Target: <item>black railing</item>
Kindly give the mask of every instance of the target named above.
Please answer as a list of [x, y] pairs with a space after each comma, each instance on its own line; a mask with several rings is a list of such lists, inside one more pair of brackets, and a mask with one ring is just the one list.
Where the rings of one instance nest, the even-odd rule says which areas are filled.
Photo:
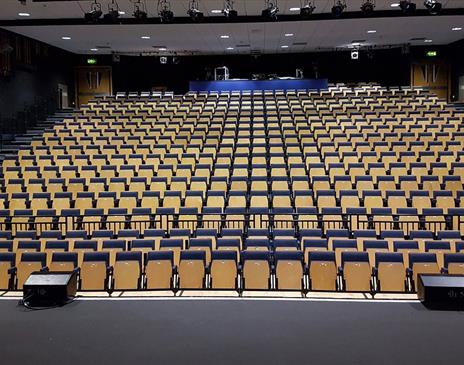
[[234, 213], [232, 214], [172, 214], [128, 215], [83, 215], [61, 216], [53, 215], [1, 217], [0, 226], [0, 231], [10, 231], [14, 233], [18, 231], [36, 231], [38, 235], [44, 230], [58, 230], [64, 233], [73, 230], [84, 230], [89, 234], [95, 230], [111, 230], [115, 232], [124, 229], [134, 229], [142, 232], [147, 229], [159, 229], [167, 231], [174, 228], [183, 229], [188, 229], [192, 232], [199, 228], [220, 230], [225, 229], [240, 229], [245, 237], [249, 229], [259, 228], [268, 230], [268, 235], [272, 236], [274, 229], [291, 229], [297, 238], [301, 229], [321, 229], [324, 234], [331, 229], [346, 229], [350, 231], [371, 229], [379, 233], [385, 230], [402, 230], [407, 237], [411, 231], [426, 230], [434, 232], [449, 230], [464, 230], [464, 218], [459, 215], [448, 215], [428, 217], [420, 215], [416, 217], [397, 215], [376, 217], [368, 214], [345, 214], [328, 217], [306, 214], [306, 217], [295, 214], [262, 214]]

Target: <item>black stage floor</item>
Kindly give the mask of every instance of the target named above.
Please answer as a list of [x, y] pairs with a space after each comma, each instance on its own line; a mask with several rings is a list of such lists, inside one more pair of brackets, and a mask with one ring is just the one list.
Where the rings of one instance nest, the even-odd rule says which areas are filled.
[[418, 303], [395, 303], [330, 301], [218, 300], [115, 300], [111, 301], [79, 300], [63, 308], [39, 311], [29, 311], [17, 306], [17, 301], [0, 299], [0, 364], [7, 364], [184, 364], [371, 364], [422, 364], [463, 364], [462, 355], [464, 332], [464, 316], [462, 312], [428, 311]]

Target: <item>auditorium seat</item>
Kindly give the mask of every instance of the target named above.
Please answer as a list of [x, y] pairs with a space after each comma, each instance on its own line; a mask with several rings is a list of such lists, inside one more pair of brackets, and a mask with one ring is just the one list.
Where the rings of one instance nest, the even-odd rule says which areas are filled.
[[336, 291], [338, 287], [337, 282], [337, 268], [335, 260], [335, 252], [331, 251], [327, 252], [312, 251], [314, 252], [308, 252], [309, 272], [309, 289], [313, 291]]
[[303, 263], [303, 255], [301, 251], [276, 251], [274, 255], [275, 263], [275, 274], [276, 290], [296, 290], [300, 291], [304, 290], [304, 280], [303, 276], [304, 272]]
[[13, 288], [15, 270], [16, 254], [12, 252], [0, 252], [0, 290], [8, 290]]
[[219, 250], [213, 251], [211, 255], [211, 264], [210, 268], [211, 286], [212, 289], [238, 289], [238, 275], [237, 256], [237, 252], [232, 250], [224, 250], [227, 246], [222, 247], [218, 246]]
[[112, 277], [113, 281], [112, 286], [112, 290], [135, 290], [141, 288], [142, 272], [142, 252], [138, 251], [124, 252], [119, 250], [116, 254]]
[[372, 285], [371, 278], [372, 276], [371, 267], [369, 263], [369, 257], [367, 252], [353, 252], [345, 251], [341, 253], [341, 270], [344, 290], [352, 292], [372, 292]]
[[174, 265], [174, 255], [173, 251], [153, 251], [147, 253], [145, 271], [145, 288], [148, 290], [172, 290], [174, 287], [174, 271], [176, 268]]
[[241, 253], [242, 267], [242, 288], [246, 290], [263, 290], [271, 288], [271, 278], [270, 255], [268, 251], [244, 251]]
[[407, 283], [406, 270], [403, 260], [403, 255], [400, 253], [393, 253], [377, 252], [375, 255], [375, 274], [377, 291], [382, 292], [405, 292], [408, 287]]
[[409, 274], [411, 281], [411, 287], [413, 291], [417, 291], [418, 279], [418, 274], [439, 274], [441, 269], [438, 265], [435, 253], [409, 253]]
[[83, 260], [80, 272], [80, 289], [86, 291], [103, 291], [108, 289], [108, 281], [111, 270], [110, 264], [110, 252], [84, 252]]
[[178, 285], [179, 289], [200, 289], [205, 288], [206, 266], [206, 255], [204, 251], [199, 251], [185, 250], [180, 252], [180, 262], [178, 270], [179, 279], [179, 283]]
[[44, 270], [46, 267], [46, 254], [38, 252], [23, 252], [16, 266], [16, 290], [22, 290], [24, 284], [30, 275], [31, 273]]
[[445, 272], [451, 275], [464, 275], [464, 254], [460, 253], [445, 253], [444, 256], [444, 264], [443, 268]]
[[78, 254], [74, 252], [53, 252], [49, 266], [49, 270], [53, 272], [72, 272], [78, 268]]

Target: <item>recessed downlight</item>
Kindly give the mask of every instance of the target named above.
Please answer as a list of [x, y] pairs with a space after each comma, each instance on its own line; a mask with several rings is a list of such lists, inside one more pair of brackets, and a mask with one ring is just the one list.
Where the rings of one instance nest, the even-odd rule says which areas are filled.
[[72, 38], [68, 36], [62, 36], [61, 38], [64, 40], [71, 40]]
[[377, 32], [376, 30], [367, 30], [368, 35], [369, 34], [373, 34]]
[[286, 32], [285, 37], [292, 37], [295, 35], [292, 33], [287, 33]]
[[24, 12], [20, 12], [19, 14], [18, 12], [18, 16], [23, 17], [30, 17], [31, 15], [30, 13]]
[[139, 38], [146, 40], [148, 40], [152, 38], [149, 36], [142, 36]]
[[228, 39], [231, 37], [228, 35], [221, 35], [220, 38], [223, 39]]

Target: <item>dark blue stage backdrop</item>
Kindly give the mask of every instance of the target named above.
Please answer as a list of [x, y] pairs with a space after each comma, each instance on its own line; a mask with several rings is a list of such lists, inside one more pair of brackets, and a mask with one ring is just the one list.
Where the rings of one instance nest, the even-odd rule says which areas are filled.
[[294, 80], [238, 80], [216, 81], [190, 81], [189, 87], [190, 91], [200, 92], [203, 91], [238, 91], [269, 90], [275, 91], [276, 90], [319, 90], [328, 88], [328, 79], [296, 79]]

